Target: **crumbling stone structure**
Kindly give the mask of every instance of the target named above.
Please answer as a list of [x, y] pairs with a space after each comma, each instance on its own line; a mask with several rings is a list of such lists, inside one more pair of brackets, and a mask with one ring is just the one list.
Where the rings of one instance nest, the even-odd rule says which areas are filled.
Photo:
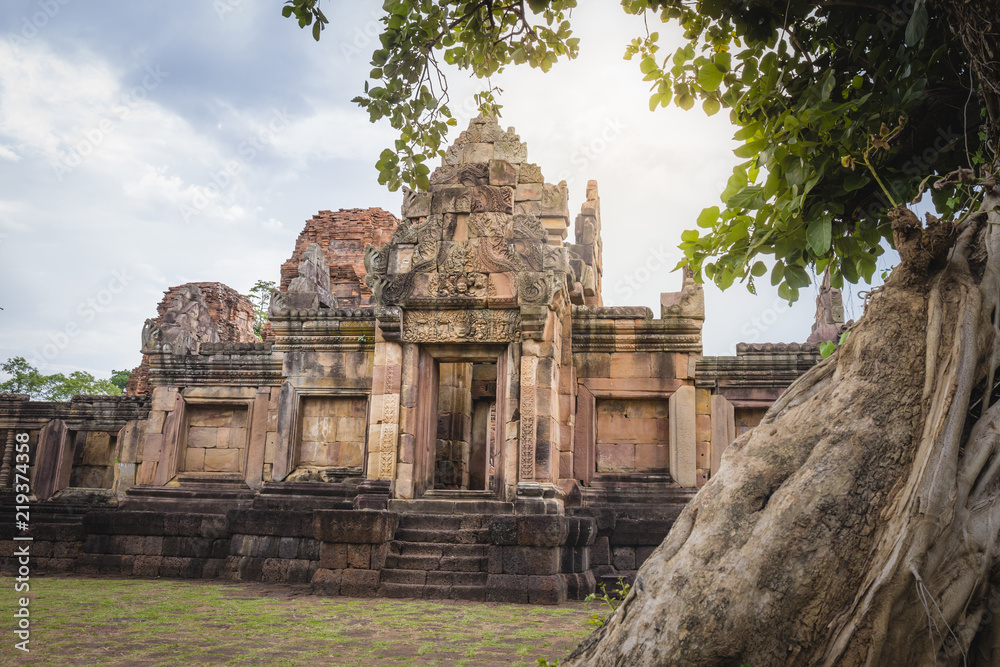
[[[308, 221], [271, 297], [268, 343], [249, 339], [252, 312], [217, 284], [197, 283], [171, 289], [143, 333], [144, 371], [129, 392], [142, 396], [100, 400], [79, 397], [69, 404], [34, 403], [14, 396], [0, 402], [0, 431], [6, 438], [0, 485], [8, 484], [14, 432], [31, 432], [36, 516], [60, 518], [32, 523], [39, 567], [147, 576], [303, 582], [326, 594], [443, 597], [534, 603], [582, 599], [601, 581], [631, 576], [664, 536], [687, 500], [720, 468], [722, 451], [739, 433], [755, 425], [783, 389], [819, 359], [814, 344], [741, 346], [737, 357], [702, 357], [703, 291], [686, 273], [681, 291], [662, 295], [659, 318], [647, 307], [603, 307], [600, 203], [596, 182], [589, 182], [571, 243], [567, 186], [547, 183], [513, 129], [503, 130], [490, 118], [477, 118], [449, 149], [427, 192], [406, 192], [400, 220], [379, 209], [326, 211]], [[832, 327], [838, 310], [823, 310]]]

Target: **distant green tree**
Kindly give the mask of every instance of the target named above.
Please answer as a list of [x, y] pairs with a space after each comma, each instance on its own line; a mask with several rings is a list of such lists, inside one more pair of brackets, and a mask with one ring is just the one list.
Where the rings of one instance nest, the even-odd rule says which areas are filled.
[[276, 286], [276, 281], [257, 280], [249, 292], [244, 296], [252, 302], [255, 313], [255, 318], [253, 328], [257, 337], [262, 339], [262, 329], [264, 325], [268, 320], [268, 310], [271, 292]]
[[0, 392], [9, 393], [27, 394], [33, 398], [40, 398], [44, 395], [47, 385], [47, 377], [43, 375], [35, 368], [30, 365], [24, 357], [18, 356], [9, 359], [0, 366], [0, 370], [10, 378], [4, 382], [0, 383]]
[[121, 395], [124, 391], [110, 379], [98, 379], [88, 372], [82, 371], [75, 371], [67, 375], [60, 373], [44, 376], [23, 357], [18, 356], [9, 359], [0, 366], [0, 371], [9, 376], [8, 380], [0, 383], [0, 392], [28, 394], [34, 400], [66, 401], [78, 394], [93, 395]]
[[113, 370], [109, 381], [124, 392], [131, 375], [131, 370]]

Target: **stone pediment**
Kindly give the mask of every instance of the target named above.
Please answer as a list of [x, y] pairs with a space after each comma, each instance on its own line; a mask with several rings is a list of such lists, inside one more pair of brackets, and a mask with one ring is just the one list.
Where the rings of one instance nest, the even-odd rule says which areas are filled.
[[[422, 311], [475, 309], [480, 311], [517, 309], [526, 306], [552, 306], [563, 291], [565, 304], [573, 282], [570, 249], [563, 245], [569, 222], [566, 185], [545, 184], [539, 167], [526, 162], [526, 148], [512, 128], [504, 132], [492, 117], [473, 120], [447, 152], [443, 165], [432, 174], [430, 192], [405, 191], [401, 222], [389, 243], [381, 247], [367, 246], [365, 259], [369, 285], [378, 304]], [[461, 326], [483, 327], [482, 319], [461, 320]]]

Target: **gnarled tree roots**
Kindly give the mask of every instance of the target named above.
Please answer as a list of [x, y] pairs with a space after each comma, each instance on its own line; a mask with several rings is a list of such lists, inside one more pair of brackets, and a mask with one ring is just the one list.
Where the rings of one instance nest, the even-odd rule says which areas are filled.
[[902, 261], [839, 351], [796, 381], [770, 410], [761, 424], [728, 447], [720, 470], [685, 509], [668, 536], [638, 572], [635, 586], [614, 615], [571, 656], [568, 665], [1000, 665], [1000, 405], [996, 401], [1000, 355], [1000, 217], [996, 212], [997, 192], [986, 195], [982, 212], [953, 229], [931, 220], [925, 227], [906, 209], [894, 211], [894, 227]]

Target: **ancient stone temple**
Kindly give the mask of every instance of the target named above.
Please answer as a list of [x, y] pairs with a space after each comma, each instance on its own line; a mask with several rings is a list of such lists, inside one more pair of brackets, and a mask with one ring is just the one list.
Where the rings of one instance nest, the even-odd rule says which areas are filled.
[[[39, 403], [14, 395], [0, 396], [0, 432], [5, 436], [0, 485], [10, 487], [15, 433], [30, 433], [36, 555], [39, 568], [148, 576], [306, 582], [328, 594], [444, 597], [546, 603], [585, 597], [598, 581], [630, 576], [663, 538], [680, 509], [722, 464], [722, 452], [739, 434], [756, 425], [781, 391], [818, 360], [815, 344], [741, 345], [737, 357], [702, 357], [704, 296], [688, 274], [679, 292], [663, 294], [658, 318], [649, 308], [602, 306], [601, 214], [597, 183], [589, 182], [580, 214], [571, 217], [566, 184], [548, 184], [514, 131], [480, 117], [450, 147], [427, 192], [405, 192], [401, 220], [377, 208], [321, 212], [306, 224], [273, 292], [264, 342], [253, 337], [250, 303], [221, 284], [195, 283], [171, 288], [142, 333], [143, 360], [125, 397], [78, 397], [69, 403]], [[821, 296], [822, 331], [837, 331], [844, 318], [837, 293], [827, 288]]]

